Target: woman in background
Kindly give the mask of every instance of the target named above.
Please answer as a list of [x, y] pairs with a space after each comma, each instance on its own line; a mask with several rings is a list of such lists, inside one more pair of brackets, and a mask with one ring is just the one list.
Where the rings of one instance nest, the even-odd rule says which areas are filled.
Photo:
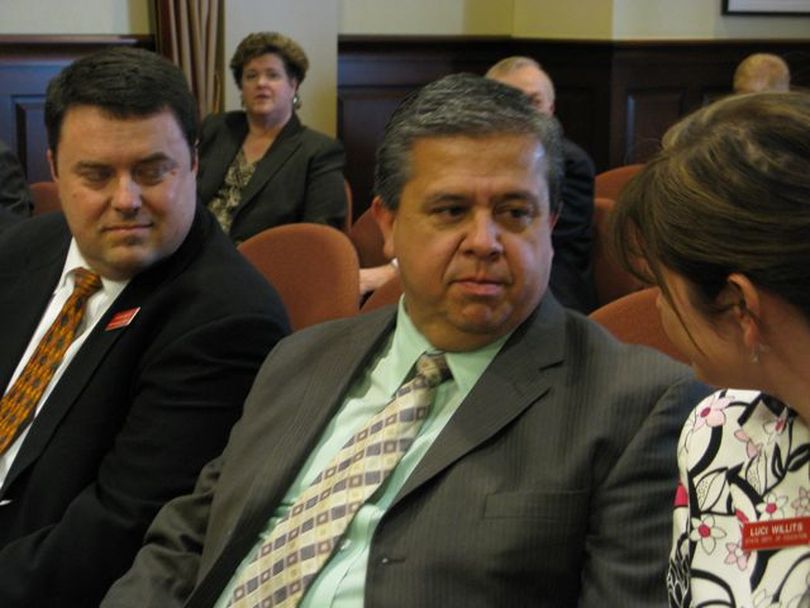
[[625, 265], [632, 270], [641, 255], [644, 269], [661, 288], [659, 306], [664, 326], [673, 342], [689, 357], [699, 378], [724, 388], [697, 406], [685, 423], [678, 447], [680, 482], [675, 500], [674, 539], [667, 582], [671, 606], [810, 607], [810, 342], [810, 96], [798, 93], [762, 93], [724, 99], [684, 119], [666, 134], [662, 150], [625, 189], [616, 208], [615, 227]]
[[230, 68], [241, 93], [244, 110], [208, 116], [201, 127], [198, 189], [202, 202], [214, 212], [224, 230], [238, 243], [267, 228], [294, 222], [316, 222], [343, 228], [347, 207], [343, 173], [345, 159], [342, 145], [332, 138], [303, 126], [295, 113], [300, 104], [298, 90], [310, 64], [303, 49], [292, 39], [275, 32], [251, 33], [240, 42], [230, 62]]

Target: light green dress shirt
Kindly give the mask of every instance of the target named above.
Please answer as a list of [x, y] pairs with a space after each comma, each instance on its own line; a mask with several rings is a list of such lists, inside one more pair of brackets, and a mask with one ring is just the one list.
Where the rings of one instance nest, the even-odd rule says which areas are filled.
[[[439, 386], [430, 412], [413, 443], [384, 483], [360, 509], [348, 527], [340, 545], [311, 584], [300, 604], [300, 608], [362, 608], [367, 564], [372, 537], [380, 520], [411, 474], [453, 414], [508, 338], [508, 335], [479, 350], [461, 353], [447, 353], [446, 358], [453, 378]], [[214, 608], [226, 608], [239, 575], [271, 533], [274, 527], [318, 474], [347, 441], [373, 416], [387, 404], [404, 381], [423, 352], [437, 352], [412, 323], [400, 300], [395, 330], [366, 373], [356, 381], [348, 393], [345, 402], [326, 428], [319, 441], [255, 545], [237, 569]]]

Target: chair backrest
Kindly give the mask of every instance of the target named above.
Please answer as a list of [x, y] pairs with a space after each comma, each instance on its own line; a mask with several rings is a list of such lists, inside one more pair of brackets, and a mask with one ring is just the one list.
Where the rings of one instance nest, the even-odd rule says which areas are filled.
[[384, 265], [390, 261], [383, 252], [384, 239], [376, 221], [371, 214], [371, 210], [367, 209], [358, 218], [349, 231], [349, 236], [356, 249], [361, 269]]
[[237, 248], [276, 288], [287, 310], [293, 331], [327, 320], [351, 316], [359, 312], [359, 266], [355, 249], [346, 234], [334, 228], [320, 224], [296, 223], [267, 229], [242, 242]]
[[402, 293], [402, 288], [399, 273], [370, 294], [361, 307], [361, 313], [365, 313], [397, 302]]
[[61, 210], [61, 205], [58, 194], [58, 189], [56, 183], [52, 181], [42, 181], [40, 182], [34, 182], [29, 185], [33, 201], [33, 215], [40, 215], [44, 213]]
[[617, 200], [619, 194], [625, 185], [643, 166], [643, 164], [633, 164], [622, 166], [599, 173], [595, 177], [594, 183], [595, 197], [608, 198]]
[[683, 355], [673, 344], [664, 331], [656, 303], [659, 292], [658, 287], [650, 287], [624, 296], [592, 312], [589, 317], [607, 329], [618, 339], [623, 342], [650, 346], [680, 361], [689, 363]]
[[592, 250], [592, 260], [593, 276], [598, 302], [600, 306], [604, 305], [631, 292], [639, 290], [644, 287], [643, 283], [623, 268], [616, 259], [613, 251], [611, 227], [610, 222], [611, 212], [615, 204], [614, 200], [605, 198], [595, 198], [594, 203], [594, 218]]

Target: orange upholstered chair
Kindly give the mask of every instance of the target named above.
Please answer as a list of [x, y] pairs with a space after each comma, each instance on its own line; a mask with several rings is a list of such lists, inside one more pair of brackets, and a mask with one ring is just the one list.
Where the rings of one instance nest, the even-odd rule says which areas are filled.
[[371, 210], [367, 209], [358, 218], [349, 231], [349, 236], [356, 249], [361, 268], [369, 268], [384, 265], [390, 261], [383, 252], [384, 239], [382, 233], [372, 215]]
[[596, 198], [594, 202], [594, 222], [592, 252], [593, 277], [599, 305], [604, 305], [620, 297], [643, 288], [644, 284], [623, 268], [616, 259], [612, 247], [612, 235], [610, 221], [610, 214], [615, 204], [614, 200], [605, 198]]
[[52, 181], [42, 181], [29, 184], [29, 188], [31, 192], [33, 201], [33, 215], [38, 215], [49, 212], [61, 210], [61, 205], [58, 194], [58, 189], [56, 183]]
[[359, 268], [356, 251], [346, 234], [329, 226], [307, 223], [295, 223], [267, 229], [242, 242], [237, 248], [276, 288], [287, 310], [293, 331], [327, 320], [351, 316], [359, 312]]
[[361, 306], [361, 313], [372, 311], [384, 306], [398, 302], [399, 298], [402, 293], [402, 287], [399, 275], [390, 279], [373, 292], [371, 294]]
[[625, 185], [643, 166], [643, 164], [632, 164], [611, 169], [596, 175], [594, 184], [595, 190], [595, 197], [608, 198], [616, 200]]
[[687, 362], [686, 358], [672, 343], [664, 331], [656, 304], [659, 291], [655, 286], [631, 293], [609, 303], [592, 312], [589, 316], [608, 330], [619, 340], [628, 343], [650, 346], [682, 362]]

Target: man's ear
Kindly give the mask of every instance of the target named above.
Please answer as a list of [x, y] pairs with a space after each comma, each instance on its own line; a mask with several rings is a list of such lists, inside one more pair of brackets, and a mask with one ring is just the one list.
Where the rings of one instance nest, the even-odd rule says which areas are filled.
[[53, 181], [58, 182], [58, 175], [56, 165], [56, 159], [50, 147], [47, 151], [46, 155], [51, 175]]
[[380, 197], [376, 195], [371, 204], [371, 212], [381, 231], [383, 236], [384, 242], [383, 252], [387, 258], [392, 259], [396, 257], [396, 250], [394, 242], [394, 226], [396, 219], [396, 212], [390, 209], [385, 205]]
[[199, 165], [199, 155], [198, 151], [199, 145], [199, 140], [197, 140], [191, 151], [191, 172], [196, 176], [198, 171]]

